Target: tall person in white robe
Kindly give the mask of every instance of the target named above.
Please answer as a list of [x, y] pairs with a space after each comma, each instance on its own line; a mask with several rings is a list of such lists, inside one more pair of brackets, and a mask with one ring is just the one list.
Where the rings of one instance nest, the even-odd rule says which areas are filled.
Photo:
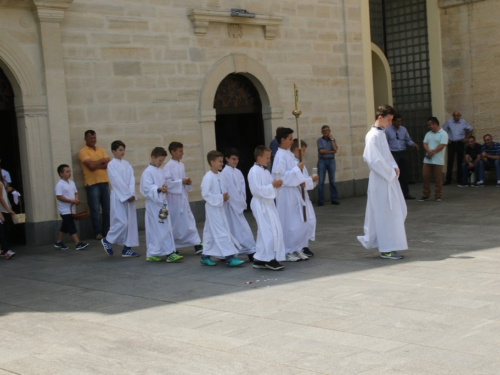
[[307, 203], [302, 197], [301, 187], [305, 187], [305, 178], [303, 172], [304, 162], [297, 163], [292, 152], [289, 150], [293, 142], [293, 130], [289, 128], [283, 128], [278, 131], [277, 139], [279, 143], [279, 147], [274, 159], [272, 171], [274, 177], [278, 172], [283, 182], [283, 184], [276, 199], [276, 203], [283, 232], [285, 244], [286, 261], [292, 261], [307, 260], [308, 258], [302, 251], [304, 240], [310, 231], [307, 224], [307, 211], [304, 219], [303, 210]]
[[130, 249], [139, 245], [137, 219], [135, 203], [136, 199], [135, 194], [135, 180], [133, 168], [124, 158], [126, 145], [121, 141], [118, 140], [111, 143], [111, 147], [114, 158], [108, 164], [107, 172], [112, 189], [110, 199], [110, 228], [105, 237], [101, 239], [105, 252], [109, 255], [113, 255], [112, 244], [118, 244], [123, 246], [122, 253], [122, 257], [139, 257], [138, 253]]
[[175, 244], [172, 232], [170, 215], [165, 219], [159, 219], [159, 214], [161, 210], [167, 202], [166, 197], [168, 190], [166, 185], [161, 167], [167, 155], [166, 149], [160, 147], [156, 147], [152, 150], [151, 157], [151, 163], [144, 171], [141, 177], [140, 184], [140, 190], [142, 194], [146, 199], [145, 221], [147, 256], [146, 260], [152, 262], [161, 262], [164, 255], [168, 263], [180, 261], [183, 257], [175, 253]]
[[225, 151], [225, 159], [227, 163], [221, 173], [228, 193], [230, 198], [224, 207], [231, 233], [236, 239], [241, 246], [240, 253], [248, 256], [250, 261], [253, 261], [253, 255], [255, 252], [255, 240], [250, 227], [244, 215], [244, 211], [247, 207], [246, 194], [246, 186], [244, 177], [241, 171], [236, 168], [239, 162], [239, 152], [234, 148], [230, 148]]
[[176, 248], [180, 248], [194, 246], [196, 254], [201, 254], [203, 247], [189, 203], [188, 193], [193, 190], [191, 178], [186, 177], [185, 167], [181, 160], [184, 153], [183, 148], [183, 144], [179, 142], [171, 142], [168, 148], [172, 158], [163, 168], [163, 173], [168, 190], [167, 199], [171, 217], [172, 229]]
[[357, 238], [366, 249], [378, 248], [381, 257], [385, 259], [400, 259], [404, 257], [396, 252], [408, 249], [407, 241], [404, 223], [407, 215], [407, 209], [404, 197], [398, 180], [399, 169], [390, 151], [384, 129], [391, 124], [394, 113], [394, 109], [386, 104], [378, 107], [376, 114], [376, 121], [367, 134], [365, 140], [365, 146], [363, 157], [370, 170], [368, 188], [366, 213], [364, 227], [364, 235]]
[[229, 267], [239, 266], [245, 262], [237, 258], [240, 246], [236, 239], [231, 234], [226, 215], [223, 207], [230, 198], [225, 186], [223, 177], [219, 171], [223, 166], [223, 154], [217, 151], [210, 151], [207, 155], [207, 159], [211, 170], [207, 172], [203, 178], [201, 185], [201, 193], [203, 198], [206, 202], [205, 207], [205, 224], [203, 234], [203, 240], [204, 246], [200, 262], [205, 265], [212, 266], [217, 264], [210, 259], [211, 255], [218, 258], [224, 258]]
[[285, 267], [278, 262], [285, 260], [285, 248], [282, 229], [277, 209], [274, 200], [276, 197], [276, 190], [282, 186], [282, 179], [273, 180], [270, 173], [266, 168], [271, 158], [271, 150], [265, 146], [258, 146], [255, 151], [256, 164], [250, 169], [248, 176], [248, 181], [250, 190], [252, 194], [251, 205], [252, 213], [256, 220], [258, 228], [257, 233], [256, 252], [254, 255], [253, 268], [260, 269], [265, 268], [277, 271]]
[[[309, 241], [315, 241], [316, 222], [316, 218], [313, 206], [311, 201], [309, 195], [308, 191], [313, 190], [316, 186], [319, 179], [318, 175], [309, 176], [309, 174], [306, 166], [304, 164], [303, 172], [305, 180], [305, 198], [306, 206], [307, 220], [306, 224], [309, 229], [307, 236], [304, 237], [303, 242], [303, 246], [302, 251], [306, 256], [310, 257], [314, 256], [313, 252], [309, 248]], [[297, 165], [300, 161], [299, 156], [298, 140], [294, 139], [293, 143], [290, 149], [294, 155]], [[301, 140], [301, 152], [303, 158], [306, 153], [307, 146], [306, 142]]]

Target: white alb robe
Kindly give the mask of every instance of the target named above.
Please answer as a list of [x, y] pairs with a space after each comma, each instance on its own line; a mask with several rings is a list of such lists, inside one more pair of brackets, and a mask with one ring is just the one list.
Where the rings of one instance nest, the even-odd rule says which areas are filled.
[[378, 248], [380, 252], [400, 251], [408, 249], [404, 223], [407, 213], [407, 208], [395, 170], [397, 165], [390, 151], [385, 134], [382, 130], [373, 126], [366, 136], [363, 158], [370, 169], [364, 230], [365, 235], [356, 237], [366, 249]]
[[258, 165], [254, 165], [250, 170], [248, 174], [248, 181], [250, 190], [252, 194], [251, 207], [252, 213], [256, 220], [258, 228], [257, 232], [256, 251], [254, 259], [261, 261], [268, 262], [274, 259], [281, 261], [285, 260], [285, 247], [282, 229], [277, 209], [274, 200], [276, 196], [276, 190], [272, 185], [273, 179], [268, 170]]
[[231, 233], [236, 239], [241, 246], [240, 254], [254, 254], [256, 245], [254, 237], [250, 227], [244, 215], [244, 211], [247, 207], [246, 196], [246, 186], [243, 174], [239, 169], [226, 165], [221, 173], [230, 198], [224, 207]]
[[[307, 238], [310, 229], [304, 221], [303, 213], [303, 209], [306, 205], [305, 201], [302, 197], [300, 184], [306, 181], [304, 175], [298, 166], [294, 156], [292, 152], [279, 148], [275, 156], [272, 169], [272, 173], [279, 172], [283, 181], [283, 185], [279, 190], [276, 200], [276, 204], [284, 236], [285, 252], [287, 254], [300, 250], [304, 247], [304, 238]], [[307, 217], [307, 209], [306, 211], [306, 219]]]
[[176, 248], [186, 247], [199, 245], [201, 241], [196, 225], [196, 223], [189, 204], [188, 193], [193, 189], [192, 185], [185, 185], [181, 182], [186, 177], [184, 163], [171, 159], [163, 168], [163, 173], [168, 190], [167, 199], [169, 210], [171, 216], [172, 230]]
[[[312, 190], [316, 187], [317, 183], [313, 182], [312, 177], [311, 178], [305, 165], [303, 171], [305, 179], [305, 192], [306, 212], [307, 220], [306, 224], [309, 230], [307, 235], [304, 239], [303, 246], [301, 247], [308, 247], [310, 241], [315, 241], [316, 219], [315, 213], [312, 202], [311, 202], [308, 191]], [[299, 159], [295, 158], [297, 164], [299, 161]]]
[[147, 256], [167, 256], [175, 251], [175, 245], [172, 233], [170, 215], [164, 221], [164, 223], [160, 223], [158, 215], [160, 210], [166, 202], [166, 194], [158, 192], [158, 188], [161, 188], [164, 183], [164, 179], [162, 170], [150, 164], [144, 171], [141, 177], [140, 184], [140, 190], [144, 197], [146, 197], [145, 224], [146, 236]]
[[231, 234], [227, 218], [223, 207], [225, 203], [223, 199], [223, 193], [227, 191], [221, 173], [216, 174], [209, 170], [203, 178], [201, 185], [201, 195], [206, 202], [205, 207], [205, 224], [203, 234], [203, 255], [219, 257], [238, 255], [240, 246], [236, 239]]
[[108, 165], [107, 172], [112, 189], [110, 197], [110, 228], [106, 236], [106, 240], [113, 244], [124, 245], [128, 247], [135, 247], [139, 245], [137, 218], [135, 201], [128, 202], [129, 197], [135, 196], [135, 180], [133, 168], [127, 161], [114, 158]]

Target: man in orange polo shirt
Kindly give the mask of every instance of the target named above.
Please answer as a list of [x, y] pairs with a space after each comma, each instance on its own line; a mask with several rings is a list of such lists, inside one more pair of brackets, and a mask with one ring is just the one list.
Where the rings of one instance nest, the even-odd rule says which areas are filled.
[[[103, 148], [96, 146], [96, 132], [88, 129], [85, 133], [85, 140], [86, 144], [79, 152], [79, 158], [82, 169], [84, 173], [84, 180], [93, 231], [95, 238], [99, 240], [106, 236], [110, 226], [110, 200], [109, 181], [107, 173], [107, 166], [110, 161], [109, 157]], [[102, 209], [102, 224], [100, 221], [99, 209], [101, 205]]]

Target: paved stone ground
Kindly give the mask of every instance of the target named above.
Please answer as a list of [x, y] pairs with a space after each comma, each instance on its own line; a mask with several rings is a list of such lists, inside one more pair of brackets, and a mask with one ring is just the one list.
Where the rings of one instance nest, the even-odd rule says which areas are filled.
[[[375, 251], [364, 250], [355, 238], [362, 233], [365, 198], [344, 199], [341, 205], [317, 208], [318, 221], [317, 240], [311, 247], [317, 254], [310, 261], [288, 264], [283, 272], [255, 270], [248, 264], [239, 269], [229, 269], [221, 263], [212, 268], [201, 266], [192, 249], [184, 249], [185, 260], [182, 264], [146, 263], [143, 248], [139, 259], [106, 256], [97, 240], [85, 252], [63, 251], [52, 248], [16, 248], [18, 255], [10, 261], [0, 260], [0, 374], [42, 375], [83, 374], [352, 374], [498, 374], [500, 370], [500, 218], [499, 214], [500, 189], [489, 186], [482, 189], [462, 189], [446, 186], [443, 203], [408, 201], [409, 214], [406, 225], [410, 249], [403, 261], [381, 260]], [[411, 186], [413, 195], [420, 196], [420, 186]]]

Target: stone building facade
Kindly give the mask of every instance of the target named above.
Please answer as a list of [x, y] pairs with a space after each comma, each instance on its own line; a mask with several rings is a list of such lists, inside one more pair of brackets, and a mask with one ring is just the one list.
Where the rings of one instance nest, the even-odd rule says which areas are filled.
[[441, 32], [443, 67], [443, 77], [445, 97], [445, 111], [449, 119], [453, 111], [460, 110], [464, 118], [470, 123], [474, 125], [474, 133], [478, 141], [482, 143], [483, 134], [490, 133], [495, 141], [500, 141], [500, 72], [498, 68], [498, 56], [500, 56], [500, 24], [497, 16], [500, 11], [500, 2], [491, 0], [465, 1], [443, 2], [441, 12]]
[[[214, 101], [227, 77], [234, 78], [227, 88], [238, 84], [251, 100], [256, 120], [245, 122], [244, 131], [257, 134], [260, 141], [269, 144], [278, 125], [295, 128], [293, 83], [299, 88], [299, 106], [303, 113], [299, 120], [301, 137], [310, 145], [305, 161], [310, 169], [316, 162], [315, 144], [323, 124], [330, 125], [340, 147], [336, 177], [341, 196], [366, 194], [368, 170], [362, 159], [365, 132], [372, 122], [375, 97], [384, 97], [392, 104], [390, 67], [370, 39], [370, 12], [368, 0], [288, 0], [267, 2], [252, 0], [237, 3], [225, 0], [94, 0], [0, 0], [0, 67], [12, 90], [15, 120], [1, 126], [17, 130], [17, 140], [3, 147], [2, 153], [16, 149], [19, 155], [18, 181], [21, 181], [27, 216], [26, 235], [29, 244], [50, 243], [57, 228], [58, 218], [53, 190], [58, 178], [56, 168], [61, 162], [72, 165], [74, 179], [83, 197], [85, 193], [77, 152], [84, 144], [84, 131], [91, 128], [97, 132], [98, 144], [108, 150], [112, 140], [120, 139], [127, 144], [126, 158], [134, 168], [137, 182], [148, 163], [151, 149], [176, 140], [185, 145], [184, 161], [188, 175], [193, 178], [195, 189], [190, 198], [197, 216], [203, 214], [199, 185], [207, 167], [205, 153], [228, 143], [221, 126], [222, 120], [241, 125], [245, 108], [218, 108]], [[443, 23], [443, 61], [441, 57], [441, 39], [432, 42], [433, 108], [444, 117], [444, 90], [454, 91], [459, 73], [475, 55], [469, 54], [467, 40], [469, 29], [460, 28], [461, 36], [452, 33], [453, 23], [448, 19], [454, 14], [467, 18], [478, 37], [487, 30], [470, 12], [477, 9], [485, 14], [498, 6], [495, 0], [487, 0], [445, 8], [435, 0], [426, 0], [430, 32], [439, 31]], [[477, 86], [469, 81], [459, 86], [476, 89], [458, 98], [446, 93], [446, 113], [458, 106], [468, 120], [473, 118], [468, 111], [477, 111], [476, 121], [494, 120], [496, 108], [482, 106]], [[374, 92], [373, 83], [380, 81], [380, 70], [386, 82], [386, 93]], [[489, 80], [479, 63], [467, 74]], [[236, 6], [256, 15], [251, 18], [230, 15]], [[487, 54], [485, 42], [473, 47]], [[492, 87], [481, 96], [487, 102]], [[138, 207], [141, 212], [145, 202], [139, 198]], [[462, 52], [453, 50], [458, 40]], [[380, 58], [375, 67], [372, 56]]]

